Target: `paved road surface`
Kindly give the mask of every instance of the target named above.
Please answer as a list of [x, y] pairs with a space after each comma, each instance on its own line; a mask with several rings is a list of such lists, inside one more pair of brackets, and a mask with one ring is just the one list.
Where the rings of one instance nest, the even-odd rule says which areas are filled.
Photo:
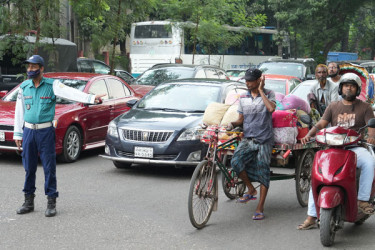
[[[207, 226], [201, 230], [196, 230], [190, 223], [187, 211], [187, 196], [192, 170], [163, 167], [138, 167], [128, 170], [118, 170], [108, 161], [96, 156], [103, 150], [94, 150], [84, 153], [78, 162], [71, 164], [59, 164], [57, 173], [60, 196], [57, 202], [58, 215], [52, 219], [44, 217], [46, 202], [43, 190], [43, 174], [42, 167], [38, 168], [37, 178], [36, 205], [34, 213], [24, 215], [17, 215], [14, 210], [22, 204], [23, 195], [21, 191], [24, 179], [24, 171], [19, 157], [12, 155], [0, 155], [0, 249], [213, 249], [323, 249], [319, 242], [319, 230], [299, 231], [294, 228], [305, 219], [306, 209], [300, 207], [297, 201], [292, 180], [272, 182], [265, 210], [266, 219], [262, 221], [250, 220], [256, 206], [256, 201], [252, 201], [247, 204], [239, 204], [228, 200], [220, 189], [218, 212], [213, 213]], [[351, 224], [345, 224], [345, 228], [336, 235], [335, 249], [375, 249], [375, 217], [371, 217], [364, 225], [358, 227]]]

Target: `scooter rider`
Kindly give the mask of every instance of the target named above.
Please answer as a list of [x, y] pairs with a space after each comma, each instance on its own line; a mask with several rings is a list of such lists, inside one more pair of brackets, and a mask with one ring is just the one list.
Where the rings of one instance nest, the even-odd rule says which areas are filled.
[[[356, 130], [366, 125], [369, 119], [374, 118], [374, 115], [371, 106], [367, 103], [356, 98], [361, 93], [361, 80], [358, 75], [351, 73], [346, 73], [341, 78], [338, 91], [342, 98], [342, 100], [332, 103], [328, 106], [321, 119], [309, 132], [301, 141], [302, 145], [309, 141], [311, 137], [315, 135], [317, 131], [326, 127], [330, 122], [332, 126], [339, 126]], [[348, 149], [356, 153], [357, 159], [357, 168], [361, 169], [358, 194], [358, 207], [364, 214], [374, 214], [374, 208], [369, 202], [374, 175], [375, 161], [369, 152], [364, 147], [356, 147]], [[317, 216], [316, 209], [312, 193], [310, 189], [308, 206], [307, 219], [296, 229], [303, 230], [310, 229], [316, 226], [316, 220]], [[375, 144], [375, 129], [371, 128], [368, 128], [367, 142], [371, 144]]]

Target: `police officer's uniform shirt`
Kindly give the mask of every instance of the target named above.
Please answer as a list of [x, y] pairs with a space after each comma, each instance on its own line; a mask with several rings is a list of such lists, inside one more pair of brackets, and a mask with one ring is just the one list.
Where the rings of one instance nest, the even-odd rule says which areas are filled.
[[57, 96], [74, 101], [95, 104], [95, 95], [87, 94], [79, 90], [66, 86], [58, 80], [43, 77], [38, 88], [35, 88], [34, 84], [31, 79], [24, 81], [19, 88], [16, 104], [15, 115], [14, 134], [13, 139], [22, 140], [24, 122], [35, 124], [49, 122], [53, 121], [55, 114], [56, 95]]

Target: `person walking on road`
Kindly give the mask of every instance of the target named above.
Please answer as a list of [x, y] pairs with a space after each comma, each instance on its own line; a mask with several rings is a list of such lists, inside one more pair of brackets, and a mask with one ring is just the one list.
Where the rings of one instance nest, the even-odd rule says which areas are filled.
[[52, 122], [55, 115], [56, 96], [79, 102], [88, 103], [101, 103], [101, 98], [105, 95], [93, 95], [87, 94], [63, 84], [59, 81], [43, 77], [44, 67], [44, 59], [38, 55], [34, 55], [24, 62], [27, 64], [27, 75], [29, 79], [23, 82], [20, 86], [17, 98], [15, 112], [14, 136], [13, 138], [19, 150], [23, 149], [22, 156], [22, 161], [26, 173], [24, 186], [25, 202], [16, 212], [20, 214], [28, 213], [34, 210], [35, 185], [38, 156], [39, 155], [43, 167], [45, 178], [45, 183], [44, 187], [47, 198], [47, 208], [45, 212], [45, 217], [51, 217], [56, 215], [56, 199], [58, 196], [56, 176], [55, 129]]
[[227, 129], [230, 130], [234, 127], [243, 125], [244, 137], [236, 149], [232, 158], [231, 165], [238, 175], [244, 182], [248, 188], [248, 192], [238, 199], [238, 202], [244, 203], [256, 199], [257, 191], [252, 184], [252, 180], [260, 183], [260, 195], [258, 204], [255, 212], [252, 218], [254, 220], [260, 220], [264, 219], [264, 206], [270, 182], [270, 166], [273, 141], [272, 113], [276, 107], [275, 93], [271, 90], [265, 89], [265, 80], [260, 70], [256, 69], [248, 69], [245, 75], [245, 79], [248, 90], [246, 94], [240, 96], [240, 100], [238, 109], [239, 117], [237, 121], [228, 124]]

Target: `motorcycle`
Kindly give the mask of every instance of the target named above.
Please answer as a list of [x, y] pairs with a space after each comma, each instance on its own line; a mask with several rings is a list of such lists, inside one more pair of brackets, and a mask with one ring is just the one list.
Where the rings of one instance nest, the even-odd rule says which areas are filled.
[[[311, 178], [312, 190], [319, 222], [321, 243], [325, 246], [331, 246], [334, 242], [336, 232], [344, 227], [344, 221], [354, 223], [360, 225], [371, 216], [358, 209], [357, 201], [357, 197], [359, 178], [359, 172], [356, 167], [356, 154], [347, 148], [361, 146], [366, 147], [375, 159], [374, 152], [372, 146], [361, 139], [360, 131], [367, 127], [375, 128], [375, 117], [369, 120], [368, 124], [357, 131], [336, 126], [320, 130], [316, 135], [315, 140], [319, 143], [324, 145], [328, 148], [317, 152], [314, 159]], [[373, 204], [375, 195], [375, 179], [374, 179], [369, 203]]]

